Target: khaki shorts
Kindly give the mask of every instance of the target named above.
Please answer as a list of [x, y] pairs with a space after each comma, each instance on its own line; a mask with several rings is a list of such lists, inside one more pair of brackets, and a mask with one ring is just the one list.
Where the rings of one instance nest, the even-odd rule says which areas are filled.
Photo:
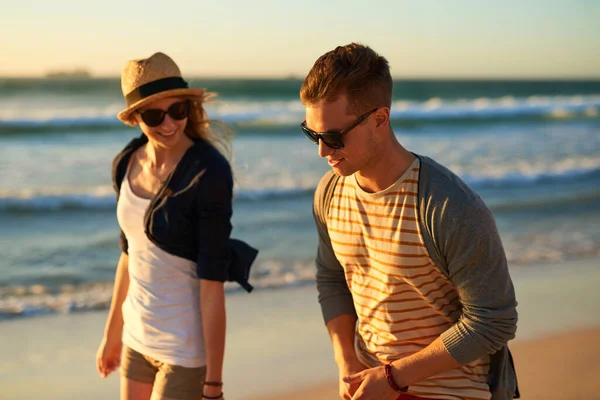
[[158, 361], [148, 356], [146, 356], [124, 345], [123, 347], [121, 361], [121, 375], [129, 379], [137, 382], [153, 384], [153, 391], [164, 397], [172, 398], [180, 400], [197, 400], [202, 398], [203, 389], [206, 373], [206, 366], [195, 368], [189, 368], [170, 364]]

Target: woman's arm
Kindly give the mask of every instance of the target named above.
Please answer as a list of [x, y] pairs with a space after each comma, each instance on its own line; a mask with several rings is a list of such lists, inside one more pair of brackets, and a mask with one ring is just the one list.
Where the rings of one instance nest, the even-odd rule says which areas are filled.
[[122, 343], [123, 322], [122, 309], [122, 305], [127, 295], [129, 284], [128, 261], [128, 254], [123, 252], [120, 257], [117, 267], [110, 310], [108, 316], [105, 327], [104, 335], [97, 354], [97, 368], [98, 372], [102, 377], [106, 377], [119, 366]]
[[[222, 374], [225, 346], [226, 321], [225, 302], [224, 286], [223, 282], [200, 279], [200, 303], [207, 362], [207, 368], [206, 381], [211, 382], [222, 382]], [[222, 387], [216, 386], [204, 386], [204, 394], [211, 396], [217, 396], [222, 392]]]
[[120, 337], [122, 333], [123, 326], [122, 305], [127, 295], [129, 284], [128, 261], [128, 254], [122, 252], [118, 262], [110, 309], [105, 328], [105, 336], [117, 335]]
[[[233, 180], [230, 167], [225, 159], [219, 158], [210, 164], [202, 174], [198, 188], [197, 207], [198, 223], [197, 248], [198, 252], [197, 263], [197, 276], [200, 280], [200, 306], [202, 317], [203, 332], [207, 362], [206, 382], [222, 382], [222, 375], [225, 345], [226, 320], [224, 282], [228, 280], [231, 257], [229, 242], [231, 230]], [[218, 396], [222, 390], [222, 386], [205, 385], [204, 394], [211, 397]]]

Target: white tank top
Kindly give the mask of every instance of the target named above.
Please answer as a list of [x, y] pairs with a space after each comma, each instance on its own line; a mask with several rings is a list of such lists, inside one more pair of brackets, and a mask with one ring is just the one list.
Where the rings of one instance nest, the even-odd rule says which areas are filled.
[[129, 290], [122, 307], [124, 323], [123, 343], [138, 352], [151, 357], [159, 361], [191, 368], [204, 366], [206, 362], [200, 307], [200, 281], [196, 275], [196, 263], [168, 253], [158, 247], [149, 240], [144, 231], [144, 214], [151, 200], [137, 196], [130, 187], [127, 172], [121, 186], [117, 210], [118, 223], [128, 239], [129, 271]]

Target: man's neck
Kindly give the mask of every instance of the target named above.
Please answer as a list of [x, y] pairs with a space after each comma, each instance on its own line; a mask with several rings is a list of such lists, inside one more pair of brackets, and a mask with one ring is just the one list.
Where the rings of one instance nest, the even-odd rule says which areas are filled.
[[368, 164], [365, 169], [355, 172], [357, 181], [360, 186], [364, 191], [372, 193], [378, 192], [387, 188], [397, 181], [406, 171], [410, 166], [416, 157], [402, 146], [395, 138], [391, 143], [382, 147], [380, 152], [374, 156], [372, 162]]

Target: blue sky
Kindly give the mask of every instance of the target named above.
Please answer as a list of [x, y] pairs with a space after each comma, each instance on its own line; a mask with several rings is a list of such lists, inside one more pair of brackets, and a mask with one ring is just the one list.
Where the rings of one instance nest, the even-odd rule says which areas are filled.
[[336, 46], [355, 41], [368, 44], [390, 61], [393, 75], [397, 77], [470, 78], [499, 77], [529, 77], [600, 78], [600, 1], [590, 0], [528, 0], [499, 2], [467, 0], [371, 1], [305, 0], [301, 2], [265, 0], [161, 0], [132, 1], [124, 0], [0, 0], [0, 76], [39, 76], [50, 70], [84, 67], [99, 76], [118, 76], [125, 60], [149, 56], [156, 51], [164, 51], [176, 60], [185, 76], [212, 76], [261, 77], [305, 76], [317, 57]]

